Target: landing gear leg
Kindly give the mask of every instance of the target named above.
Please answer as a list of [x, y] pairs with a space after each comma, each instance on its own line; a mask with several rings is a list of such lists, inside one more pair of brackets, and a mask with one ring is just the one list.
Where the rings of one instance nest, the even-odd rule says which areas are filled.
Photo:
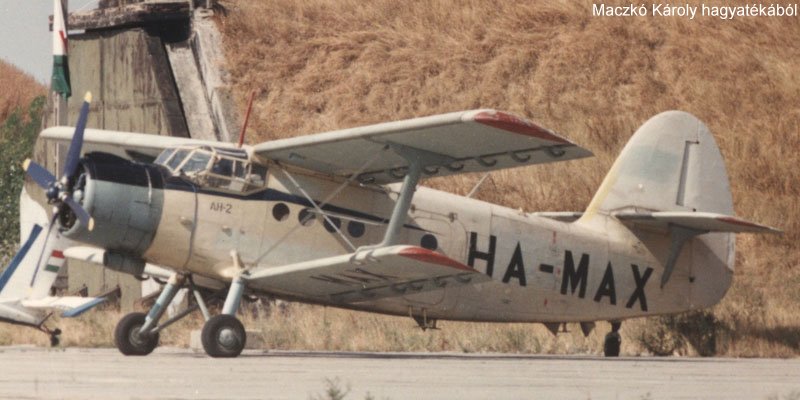
[[236, 357], [241, 353], [245, 346], [246, 342], [246, 334], [243, 325], [234, 315], [238, 309], [244, 289], [244, 280], [240, 277], [236, 277], [232, 281], [229, 291], [224, 304], [222, 314], [210, 318], [204, 325], [201, 334], [201, 341], [204, 349], [209, 356], [229, 358]]
[[135, 312], [125, 315], [116, 326], [114, 335], [115, 343], [120, 352], [125, 355], [148, 355], [157, 347], [159, 339], [159, 331], [165, 326], [157, 326], [158, 322], [182, 285], [185, 279], [184, 275], [175, 273], [171, 276], [156, 302], [147, 314]]
[[619, 333], [619, 330], [621, 326], [621, 322], [617, 321], [612, 321], [611, 324], [612, 330], [606, 336], [604, 342], [604, 355], [607, 357], [618, 357], [620, 353], [621, 341], [621, 337]]
[[59, 328], [50, 329], [45, 326], [45, 322], [51, 317], [53, 313], [49, 313], [39, 324], [36, 328], [49, 336], [51, 347], [57, 347], [60, 343], [60, 339], [59, 337], [62, 332]]

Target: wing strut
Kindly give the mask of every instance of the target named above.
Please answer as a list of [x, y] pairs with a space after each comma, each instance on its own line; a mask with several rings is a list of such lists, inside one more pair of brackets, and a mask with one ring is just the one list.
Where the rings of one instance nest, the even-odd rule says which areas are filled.
[[[403, 226], [415, 192], [423, 170], [430, 168], [438, 169], [443, 166], [450, 169], [460, 168], [455, 166], [455, 160], [450, 157], [420, 149], [415, 148], [395, 143], [388, 144], [392, 150], [403, 158], [409, 163], [398, 198], [393, 209], [383, 240], [378, 244], [374, 246], [367, 246], [367, 248], [380, 247], [387, 247], [395, 244], [400, 231]], [[397, 171], [392, 171], [392, 175], [399, 175]]]
[[423, 167], [419, 161], [408, 157], [401, 153], [410, 162], [408, 172], [404, 178], [400, 193], [391, 216], [383, 239], [376, 247], [386, 247], [395, 244], [398, 235], [403, 225], [419, 180]]
[[324, 212], [321, 207], [300, 185], [288, 171], [284, 169], [279, 169], [291, 182], [295, 187], [310, 203], [314, 207], [315, 211], [321, 215], [324, 219], [335, 231], [352, 250], [356, 250], [356, 248], [350, 241], [341, 231], [339, 227], [331, 220], [327, 213]]
[[[361, 166], [356, 173], [353, 174], [335, 190], [319, 203], [315, 203], [307, 194], [304, 194], [307, 198], [315, 207], [318, 211], [326, 205], [344, 189], [356, 180], [357, 176], [367, 168], [382, 155], [387, 148], [385, 148], [381, 151], [375, 152], [373, 156], [363, 164]], [[254, 262], [256, 265], [276, 248], [285, 240], [299, 228], [302, 224], [299, 223], [278, 240], [269, 248], [260, 255]], [[282, 172], [293, 181], [296, 187], [299, 188], [299, 186], [295, 180], [289, 175], [285, 168], [281, 168]], [[330, 226], [336, 227], [337, 226], [329, 221]], [[337, 232], [344, 238], [343, 236], [337, 227]], [[323, 213], [322, 215], [327, 219], [327, 216]], [[351, 243], [346, 238], [347, 243]]]

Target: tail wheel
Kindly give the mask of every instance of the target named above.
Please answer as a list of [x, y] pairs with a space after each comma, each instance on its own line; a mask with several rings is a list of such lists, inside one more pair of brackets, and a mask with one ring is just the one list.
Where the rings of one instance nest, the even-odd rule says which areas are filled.
[[123, 317], [116, 326], [114, 334], [115, 343], [120, 352], [125, 355], [142, 356], [150, 354], [158, 345], [159, 337], [158, 333], [146, 335], [140, 334], [140, 329], [144, 324], [146, 315], [143, 313], [130, 313]]
[[212, 317], [207, 321], [203, 327], [201, 334], [201, 339], [203, 347], [207, 354], [212, 357], [229, 358], [236, 357], [241, 353], [245, 346], [246, 340], [246, 334], [242, 323], [235, 317], [231, 315], [223, 314]]

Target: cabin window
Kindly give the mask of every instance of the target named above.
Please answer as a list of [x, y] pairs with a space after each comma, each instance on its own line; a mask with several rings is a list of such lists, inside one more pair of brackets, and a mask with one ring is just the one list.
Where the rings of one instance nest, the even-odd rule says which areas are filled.
[[267, 172], [267, 168], [265, 166], [258, 164], [251, 164], [249, 174], [247, 174], [246, 179], [247, 185], [246, 189], [247, 191], [259, 189], [264, 187], [266, 183]]

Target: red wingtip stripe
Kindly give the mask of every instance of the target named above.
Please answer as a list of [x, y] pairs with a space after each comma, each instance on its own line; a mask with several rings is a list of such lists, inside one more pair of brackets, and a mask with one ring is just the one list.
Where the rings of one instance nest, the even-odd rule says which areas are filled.
[[64, 259], [65, 257], [62, 251], [58, 250], [53, 250], [51, 255], [52, 257]]
[[554, 134], [548, 130], [539, 126], [531, 121], [516, 116], [508, 113], [496, 111], [483, 111], [474, 116], [474, 121], [479, 123], [515, 133], [533, 137], [558, 143], [569, 144], [573, 144], [560, 136]]
[[474, 269], [455, 260], [443, 255], [430, 250], [418, 247], [410, 247], [400, 251], [399, 255], [419, 261], [427, 263], [436, 264], [468, 271], [475, 271]]

